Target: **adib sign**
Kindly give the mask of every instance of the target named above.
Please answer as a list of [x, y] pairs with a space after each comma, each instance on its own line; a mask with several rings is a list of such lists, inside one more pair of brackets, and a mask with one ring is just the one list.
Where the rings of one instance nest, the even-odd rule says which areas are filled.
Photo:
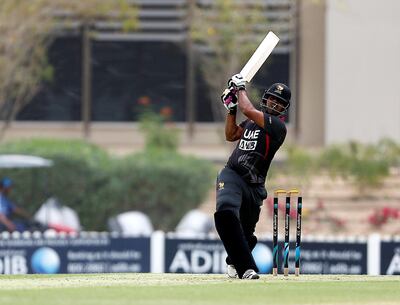
[[[367, 243], [317, 242], [304, 242], [302, 249], [302, 272], [309, 274], [367, 274]], [[225, 264], [226, 253], [221, 242], [213, 239], [205, 240], [166, 238], [165, 245], [165, 272], [178, 273], [225, 273], [226, 269], [226, 262]], [[259, 241], [257, 245], [252, 252], [255, 261], [260, 273], [269, 274], [272, 270], [272, 243], [269, 241]], [[294, 271], [294, 244], [291, 243], [291, 251], [289, 257], [289, 269], [292, 274]], [[282, 248], [278, 256], [279, 264], [279, 272], [282, 272]]]
[[398, 239], [397, 242], [387, 241], [383, 241], [381, 244], [381, 262], [380, 264], [381, 274], [390, 275], [400, 275], [400, 242]]
[[[222, 274], [226, 272], [226, 259], [227, 255], [223, 245], [217, 237], [211, 238], [186, 238], [172, 234], [166, 234], [158, 230], [149, 237], [124, 237], [112, 234], [99, 234], [91, 235], [83, 234], [72, 237], [63, 235], [51, 237], [13, 238], [0, 238], [0, 274], [16, 274], [39, 273], [46, 274], [71, 273], [153, 272], [215, 274]], [[378, 235], [367, 238], [332, 240], [312, 240], [308, 238], [303, 241], [301, 247], [301, 274], [364, 274], [377, 275], [381, 274], [394, 275], [400, 275], [400, 238], [387, 240], [383, 240]], [[272, 240], [260, 240], [252, 252], [255, 261], [260, 273], [265, 274], [271, 274], [272, 268]], [[295, 243], [290, 242], [289, 270], [292, 274], [294, 270]], [[278, 269], [282, 274], [282, 242], [278, 254]]]
[[[207, 240], [187, 239], [167, 238], [165, 242], [165, 272], [176, 273], [224, 273], [226, 270], [226, 264], [225, 260], [227, 255], [222, 243], [218, 240], [211, 239]], [[261, 273], [269, 273], [272, 269], [272, 253], [269, 247], [262, 243], [259, 243], [253, 251], [253, 256]]]
[[36, 273], [45, 274], [68, 273], [104, 273], [127, 272], [150, 272], [150, 238], [144, 237], [132, 238], [112, 237], [108, 234], [103, 236], [79, 237], [43, 238], [0, 239], [0, 274], [19, 274]]
[[166, 272], [175, 273], [220, 273], [224, 272], [226, 264], [225, 261], [226, 253], [221, 242], [217, 240], [178, 239], [171, 239], [167, 238], [165, 244], [165, 264]]

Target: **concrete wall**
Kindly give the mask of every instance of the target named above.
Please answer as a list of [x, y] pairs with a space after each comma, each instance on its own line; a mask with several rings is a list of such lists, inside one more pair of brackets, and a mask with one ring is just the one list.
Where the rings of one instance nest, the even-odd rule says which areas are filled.
[[400, 97], [399, 93], [400, 83], [400, 0], [327, 0], [326, 17], [326, 58], [325, 73], [326, 100], [325, 119], [325, 137], [326, 143], [341, 142], [354, 139], [364, 142], [374, 142], [384, 137], [388, 137], [400, 142]]
[[297, 103], [298, 119], [297, 142], [303, 145], [312, 146], [319, 146], [324, 144], [325, 130], [325, 104], [324, 100], [325, 96], [325, 80], [324, 76], [325, 70], [325, 5], [314, 1], [306, 0], [301, 0], [299, 3], [299, 25], [298, 32], [299, 38], [298, 53], [298, 97], [295, 103]]

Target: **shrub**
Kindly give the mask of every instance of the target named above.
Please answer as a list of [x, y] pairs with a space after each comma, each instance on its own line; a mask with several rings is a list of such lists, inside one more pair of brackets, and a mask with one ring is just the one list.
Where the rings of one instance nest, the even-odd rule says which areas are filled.
[[14, 201], [21, 204], [32, 212], [36, 211], [43, 202], [50, 196], [56, 196], [61, 202], [77, 211], [84, 229], [89, 230], [104, 230], [109, 217], [128, 210], [139, 210], [148, 214], [156, 228], [170, 230], [174, 228], [180, 218], [189, 210], [199, 205], [207, 195], [211, 185], [212, 166], [209, 162], [190, 157], [184, 157], [173, 151], [153, 149], [121, 159], [112, 159], [102, 149], [82, 141], [68, 140], [43, 140], [39, 139], [6, 143], [0, 146], [0, 153], [31, 154], [48, 158], [54, 161], [54, 167], [42, 169], [15, 169], [1, 170], [1, 175], [11, 177], [15, 182], [15, 190], [11, 195]]
[[340, 176], [345, 177], [349, 174], [347, 169], [350, 167], [350, 163], [351, 161], [344, 152], [342, 148], [338, 146], [331, 146], [322, 151], [317, 161], [319, 169], [325, 170], [333, 177]]
[[97, 146], [81, 140], [68, 140], [46, 139], [40, 138], [42, 139], [30, 139], [20, 140], [4, 143], [0, 147], [0, 154], [8, 153], [31, 154], [44, 157], [54, 156], [55, 155], [72, 159], [76, 159], [85, 160], [89, 165], [94, 166], [109, 162], [109, 155], [102, 149]]
[[295, 146], [290, 145], [286, 147], [287, 157], [285, 168], [286, 173], [290, 173], [292, 175], [303, 177], [311, 175], [315, 170], [316, 163], [314, 160], [314, 156], [310, 153], [305, 150]]
[[140, 115], [140, 129], [145, 133], [146, 144], [145, 149], [158, 151], [163, 150], [176, 151], [178, 146], [178, 130], [174, 128], [165, 128], [166, 118], [163, 116], [152, 111], [148, 109]]
[[368, 187], [375, 187], [380, 185], [384, 178], [389, 175], [389, 168], [390, 164], [384, 155], [381, 154], [379, 150], [379, 145], [365, 145], [355, 142], [348, 142], [350, 143], [340, 146], [332, 146], [327, 148], [321, 155], [319, 159], [319, 164], [322, 170], [326, 170], [332, 175], [339, 175], [345, 178], [351, 177], [354, 178], [356, 185], [361, 189]]
[[49, 168], [37, 169], [2, 169], [1, 175], [11, 177], [15, 182], [15, 189], [11, 197], [18, 203], [20, 203], [31, 212], [36, 211], [43, 202], [50, 196], [55, 196], [63, 203], [69, 206], [77, 211], [83, 226], [88, 229], [94, 229], [103, 227], [102, 220], [92, 216], [101, 208], [102, 202], [97, 202], [92, 199], [92, 194], [96, 192], [98, 188], [107, 183], [109, 178], [105, 174], [104, 168], [108, 166], [111, 161], [107, 153], [94, 145], [76, 140], [68, 140], [32, 139], [6, 143], [0, 146], [0, 153], [26, 154], [30, 154], [50, 159], [54, 161], [54, 165]]
[[[207, 197], [211, 185], [213, 168], [209, 162], [189, 157], [184, 157], [174, 152], [154, 151], [136, 154], [115, 162], [114, 167], [110, 173], [110, 185], [99, 192], [98, 196], [102, 198], [113, 198], [121, 211], [136, 209], [142, 211], [151, 217], [155, 228], [166, 230], [174, 229], [178, 222], [187, 211], [196, 207]], [[108, 210], [106, 214], [112, 214], [117, 211]]]
[[377, 143], [377, 150], [382, 159], [386, 160], [389, 164], [389, 166], [394, 167], [400, 167], [400, 145], [390, 139], [384, 138]]
[[318, 152], [311, 152], [297, 146], [285, 145], [286, 158], [283, 163], [279, 165], [279, 169], [277, 169], [273, 162], [271, 167], [272, 171], [272, 178], [278, 174], [290, 179], [296, 179], [301, 184], [307, 184], [307, 178], [320, 174], [326, 173], [333, 177], [341, 177], [350, 181], [356, 185], [361, 191], [368, 187], [378, 187], [389, 174], [390, 167], [400, 166], [400, 148], [395, 142], [385, 139], [379, 142], [375, 145], [368, 145], [352, 142], [340, 145], [334, 145], [328, 146]]

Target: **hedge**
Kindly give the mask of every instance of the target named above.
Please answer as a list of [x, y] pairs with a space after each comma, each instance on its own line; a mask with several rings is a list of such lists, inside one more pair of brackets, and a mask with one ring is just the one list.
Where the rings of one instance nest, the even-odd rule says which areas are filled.
[[66, 140], [34, 139], [7, 143], [0, 145], [0, 153], [29, 154], [45, 157], [54, 160], [54, 167], [42, 169], [1, 169], [1, 176], [10, 176], [15, 182], [15, 189], [10, 197], [33, 213], [50, 196], [55, 196], [63, 203], [76, 210], [79, 214], [81, 223], [85, 230], [106, 230], [107, 218], [128, 210], [139, 210], [149, 215], [156, 229], [172, 230], [183, 215], [188, 211], [198, 206], [205, 198], [212, 182], [213, 168], [209, 162], [195, 158], [182, 156], [175, 152], [167, 151], [141, 153], [118, 159], [110, 157], [104, 150], [91, 144], [76, 140]]
[[[184, 157], [173, 152], [147, 152], [141, 153], [116, 161], [109, 174], [112, 179], [107, 187], [98, 192], [98, 196], [104, 198], [112, 198], [117, 202], [120, 209], [128, 210], [133, 206], [137, 209], [151, 216], [153, 223], [157, 228], [165, 230], [173, 229], [187, 211], [196, 207], [206, 198], [211, 186], [213, 169], [210, 163], [190, 157]], [[106, 214], [112, 214], [112, 210], [108, 210]]]
[[306, 182], [308, 177], [316, 176], [322, 173], [326, 173], [333, 177], [342, 177], [357, 186], [360, 191], [373, 187], [380, 187], [386, 177], [390, 176], [390, 169], [400, 167], [400, 145], [391, 140], [383, 139], [374, 144], [364, 144], [353, 141], [346, 143], [326, 146], [322, 149], [315, 151], [311, 151], [295, 146], [285, 145], [286, 158], [282, 165], [278, 167], [273, 163], [271, 167], [272, 171], [268, 174], [273, 178], [280, 175], [293, 178], [304, 183]]

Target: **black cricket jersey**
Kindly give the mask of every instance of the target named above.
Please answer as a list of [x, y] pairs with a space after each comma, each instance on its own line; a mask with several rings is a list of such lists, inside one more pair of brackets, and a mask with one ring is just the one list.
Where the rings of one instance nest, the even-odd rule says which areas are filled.
[[240, 126], [244, 129], [237, 146], [232, 153], [228, 161], [227, 166], [237, 172], [247, 183], [254, 184], [265, 184], [266, 176], [272, 160], [276, 152], [284, 141], [287, 132], [285, 124], [279, 117], [264, 113], [264, 128], [259, 127], [256, 123], [248, 119], [242, 122]]

